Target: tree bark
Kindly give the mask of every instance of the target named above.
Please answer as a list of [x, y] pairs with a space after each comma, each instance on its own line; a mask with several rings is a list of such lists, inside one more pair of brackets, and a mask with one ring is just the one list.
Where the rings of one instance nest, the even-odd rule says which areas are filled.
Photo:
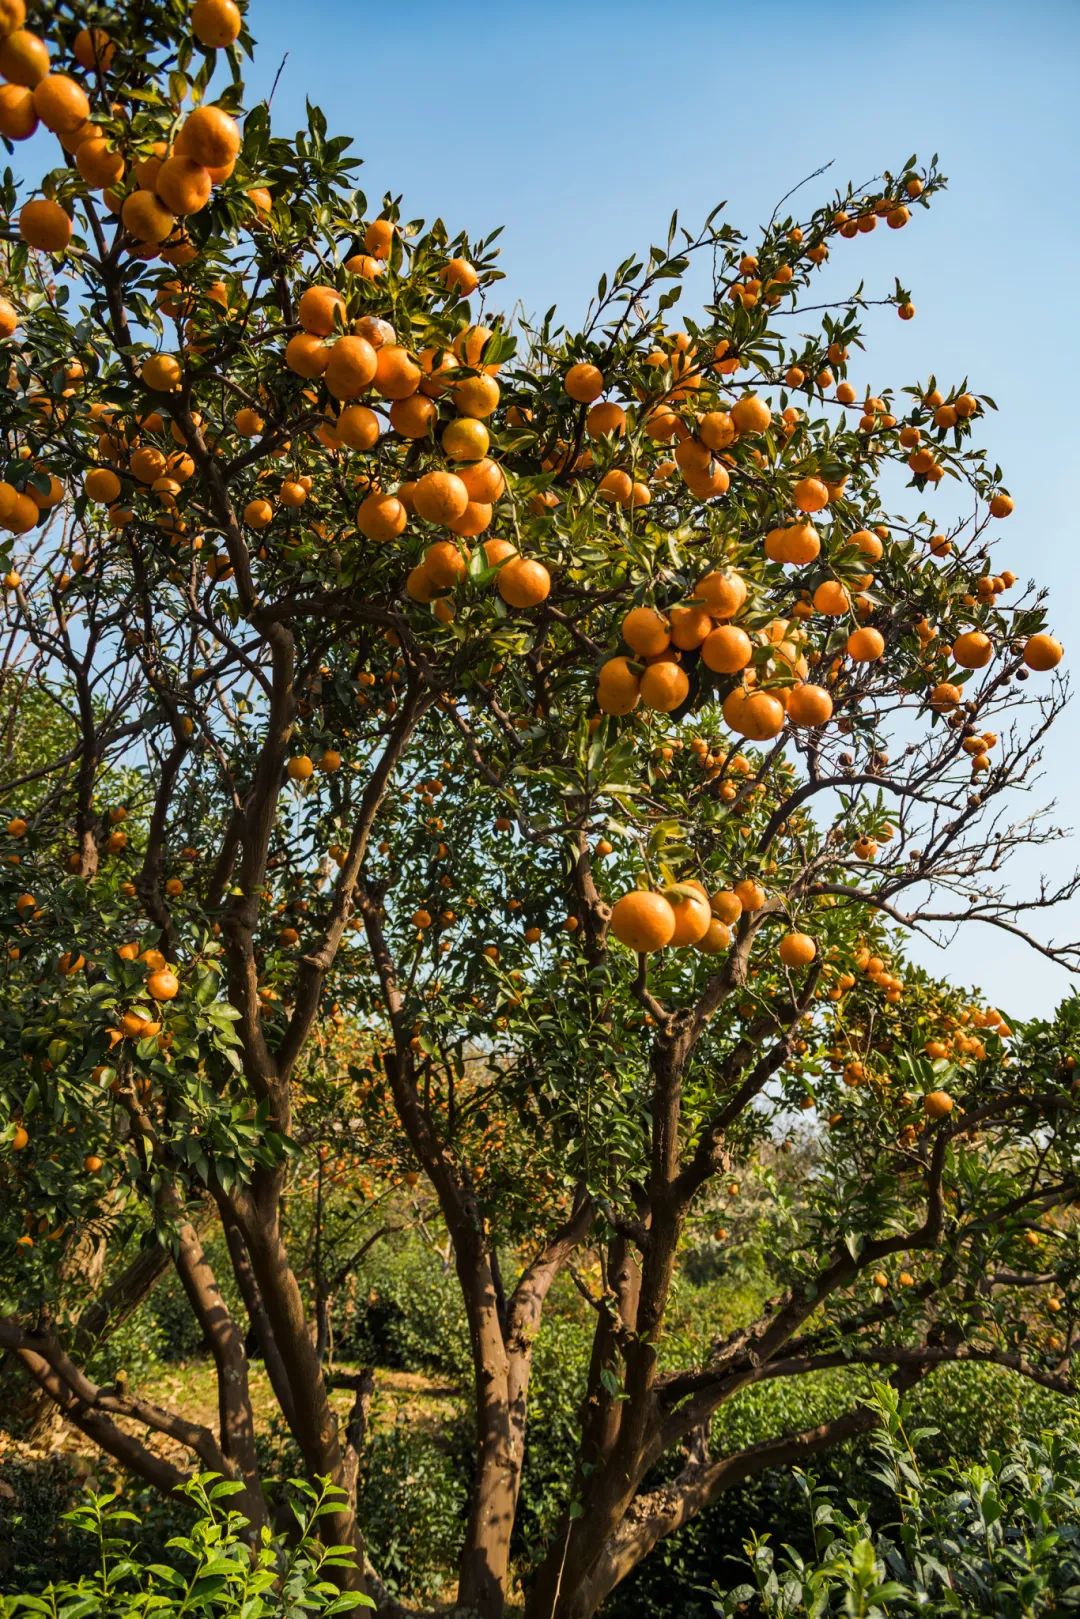
[[[247, 1200], [236, 1205], [236, 1214], [251, 1261], [253, 1275], [290, 1392], [290, 1430], [300, 1449], [309, 1478], [326, 1477], [342, 1489], [348, 1490], [347, 1470], [338, 1434], [338, 1427], [297, 1280], [291, 1267], [276, 1217], [268, 1217], [266, 1210]], [[330, 1540], [355, 1547], [357, 1558], [356, 1568], [340, 1567], [334, 1576], [344, 1589], [367, 1592], [363, 1541], [357, 1525], [353, 1500], [348, 1498], [323, 1520]]]

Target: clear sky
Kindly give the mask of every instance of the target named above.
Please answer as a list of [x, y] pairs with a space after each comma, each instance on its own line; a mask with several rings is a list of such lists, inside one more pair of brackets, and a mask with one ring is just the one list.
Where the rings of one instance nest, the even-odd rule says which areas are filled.
[[[983, 440], [1002, 468], [1018, 509], [1000, 528], [996, 564], [1051, 585], [1053, 622], [1074, 662], [1080, 654], [1076, 422], [1073, 394], [1080, 373], [1080, 317], [1072, 280], [1080, 247], [1080, 209], [1075, 172], [1080, 84], [1080, 0], [912, 0], [900, 7], [835, 0], [733, 4], [728, 0], [560, 0], [543, 4], [393, 0], [377, 7], [352, 0], [252, 0], [248, 18], [259, 45], [251, 89], [263, 95], [288, 51], [273, 107], [275, 128], [290, 132], [302, 121], [305, 95], [325, 108], [331, 132], [353, 136], [369, 203], [400, 192], [406, 217], [442, 218], [476, 237], [504, 224], [500, 307], [542, 312], [554, 302], [571, 325], [580, 317], [601, 273], [660, 236], [675, 206], [691, 228], [722, 198], [730, 221], [751, 232], [796, 181], [830, 159], [834, 168], [804, 194], [813, 205], [832, 187], [937, 152], [951, 189], [904, 232], [879, 231], [852, 244], [851, 283], [865, 274], [868, 293], [891, 290], [894, 273], [913, 294], [918, 317], [902, 325], [891, 312], [872, 328], [872, 361], [852, 381], [878, 389], [935, 374], [992, 395], [1000, 410], [984, 424]], [[1049, 1011], [1068, 985], [1067, 974], [992, 929], [971, 926], [937, 963], [962, 982], [976, 982], [1014, 1017]], [[1080, 783], [1080, 698], [1053, 732], [1037, 800], [1058, 799], [1062, 823], [1080, 825], [1073, 803]], [[1055, 876], [1080, 860], [1080, 834], [1050, 856]], [[1080, 937], [1079, 905], [1052, 924], [1058, 939]], [[1040, 860], [1013, 868], [1018, 888], [1037, 880]]]

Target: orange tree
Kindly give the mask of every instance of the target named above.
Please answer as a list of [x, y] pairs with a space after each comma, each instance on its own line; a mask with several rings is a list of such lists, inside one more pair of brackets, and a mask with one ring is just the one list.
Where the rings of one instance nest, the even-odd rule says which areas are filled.
[[[354, 1506], [365, 1391], [340, 1432], [282, 1201], [306, 1146], [312, 1045], [338, 1007], [355, 1029], [354, 1093], [436, 1197], [455, 1258], [475, 1368], [475, 1464], [460, 1559], [461, 1604], [496, 1615], [508, 1591], [534, 1344], [552, 1282], [569, 1270], [596, 1327], [566, 1514], [527, 1582], [535, 1613], [585, 1617], [655, 1543], [740, 1479], [850, 1436], [871, 1420], [857, 1404], [825, 1426], [710, 1457], [710, 1416], [748, 1383], [848, 1364], [883, 1366], [903, 1389], [948, 1360], [984, 1359], [1070, 1389], [1075, 1125], [1069, 1019], [1016, 1037], [997, 1011], [905, 967], [900, 936], [977, 920], [1070, 963], [1077, 949], [1038, 942], [1038, 912], [1075, 891], [1072, 877], [1013, 898], [1001, 874], [1013, 848], [1056, 840], [1055, 827], [1009, 808], [1064, 697], [1041, 597], [989, 561], [988, 529], [1013, 503], [973, 437], [988, 402], [962, 382], [866, 391], [865, 298], [828, 290], [833, 267], [867, 232], [919, 222], [944, 181], [913, 161], [798, 218], [781, 209], [750, 244], [718, 214], [602, 279], [585, 329], [511, 327], [486, 309], [494, 250], [368, 204], [317, 109], [291, 141], [272, 133], [267, 105], [244, 106], [245, 20], [231, 0], [89, 6], [0, 0], [0, 132], [34, 156], [33, 173], [5, 180], [3, 559], [9, 664], [65, 716], [54, 755], [8, 773], [0, 913], [7, 940], [2, 1031], [2, 1345], [84, 1436], [162, 1490], [201, 1466], [229, 1475], [254, 1526], [266, 1521], [244, 1343], [199, 1236], [216, 1219], [302, 1466], [343, 1489], [329, 1532], [363, 1552]], [[740, 1168], [801, 1109], [815, 1125], [803, 1188], [771, 1256], [776, 1296], [692, 1367], [666, 1354], [663, 1329], [680, 1252], [701, 1210], [738, 1197]], [[161, 1262], [174, 1266], [217, 1365], [221, 1410], [213, 1426], [86, 1373], [87, 1339], [136, 1301]], [[708, 303], [675, 331], [670, 315], [692, 262], [712, 272]], [[121, 1257], [91, 1299], [75, 1254], [89, 1234]], [[915, 310], [900, 284], [880, 304], [906, 320]], [[343, 1581], [380, 1589], [361, 1559]], [[952, 488], [964, 517], [933, 518]]]

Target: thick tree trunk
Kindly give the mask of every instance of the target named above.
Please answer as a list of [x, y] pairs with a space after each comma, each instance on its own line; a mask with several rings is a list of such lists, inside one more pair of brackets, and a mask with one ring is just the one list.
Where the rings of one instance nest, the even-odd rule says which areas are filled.
[[492, 1271], [481, 1244], [464, 1243], [458, 1253], [458, 1269], [464, 1291], [472, 1344], [476, 1406], [476, 1474], [459, 1568], [459, 1605], [486, 1619], [498, 1619], [505, 1605], [509, 1572], [510, 1543], [520, 1483], [525, 1392], [518, 1375], [514, 1378], [520, 1392], [521, 1421], [514, 1423], [511, 1413], [511, 1357], [505, 1343]]
[[[237, 1213], [261, 1302], [290, 1392], [290, 1428], [304, 1459], [309, 1479], [325, 1477], [340, 1488], [349, 1489], [346, 1462], [339, 1439], [337, 1420], [329, 1400], [328, 1392], [297, 1279], [291, 1267], [276, 1219], [252, 1203]], [[328, 1540], [356, 1548], [356, 1569], [341, 1567], [334, 1576], [345, 1589], [367, 1592], [363, 1542], [356, 1520], [354, 1498], [350, 1496], [322, 1520]]]
[[176, 1265], [187, 1297], [202, 1327], [214, 1359], [218, 1386], [219, 1430], [221, 1448], [244, 1486], [244, 1494], [236, 1501], [255, 1533], [267, 1523], [267, 1508], [262, 1489], [256, 1450], [253, 1409], [250, 1394], [247, 1356], [242, 1332], [227, 1308], [194, 1226], [188, 1221], [179, 1226]]

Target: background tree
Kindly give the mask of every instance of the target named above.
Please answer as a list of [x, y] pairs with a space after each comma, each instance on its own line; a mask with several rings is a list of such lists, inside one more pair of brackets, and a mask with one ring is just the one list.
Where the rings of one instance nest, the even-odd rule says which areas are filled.
[[[367, 1387], [340, 1428], [329, 1397], [322, 1281], [311, 1296], [288, 1211], [304, 1162], [313, 1049], [341, 1017], [355, 1040], [345, 1116], [384, 1134], [386, 1170], [426, 1177], [445, 1225], [469, 1327], [475, 1382], [475, 1464], [460, 1557], [460, 1603], [492, 1616], [506, 1601], [535, 1345], [550, 1287], [566, 1271], [596, 1318], [591, 1370], [565, 1515], [526, 1581], [536, 1614], [586, 1617], [651, 1549], [739, 1479], [837, 1443], [874, 1420], [864, 1408], [723, 1456], [709, 1453], [712, 1415], [750, 1383], [842, 1365], [883, 1367], [902, 1391], [947, 1361], [986, 1360], [1071, 1390], [1076, 1109], [1060, 1028], [1020, 1042], [998, 1011], [905, 965], [900, 936], [978, 920], [1071, 963], [1078, 947], [1043, 942], [1027, 919], [1076, 891], [1073, 876], [1015, 898], [1001, 875], [1012, 850], [1063, 836], [1024, 806], [1063, 686], [1024, 683], [1060, 662], [1039, 595], [990, 563], [987, 530], [1013, 503], [972, 437], [987, 402], [962, 381], [871, 393], [848, 379], [862, 353], [867, 299], [828, 291], [829, 259], [874, 227], [905, 228], [944, 184], [915, 160], [798, 218], [780, 208], [752, 246], [717, 214], [602, 278], [585, 330], [509, 324], [485, 310], [495, 251], [368, 204], [317, 109], [293, 141], [274, 136], [265, 104], [243, 111], [244, 21], [230, 0], [107, 10], [42, 5], [28, 31], [19, 0], [5, 0], [0, 129], [11, 141], [51, 130], [63, 159], [22, 196], [8, 178], [4, 521], [11, 648], [72, 699], [60, 753], [13, 776], [0, 908], [9, 942], [3, 1015], [3, 1346], [86, 1437], [163, 1491], [185, 1477], [154, 1434], [242, 1486], [236, 1502], [257, 1530], [269, 1517], [248, 1381], [247, 1342], [256, 1341], [306, 1474], [338, 1486], [328, 1532], [363, 1552], [355, 1505]], [[663, 1341], [681, 1250], [800, 1108], [820, 1122], [799, 1195], [782, 1199], [767, 1307], [688, 1366]], [[161, 1251], [176, 1271], [218, 1371], [219, 1413], [212, 1427], [88, 1375], [78, 1333], [138, 1301]], [[126, 1259], [92, 1300], [71, 1257], [88, 1232]], [[713, 265], [711, 300], [676, 332], [669, 317], [693, 257]], [[219, 1222], [247, 1322], [229, 1308], [200, 1232]], [[963, 515], [935, 522], [926, 509], [956, 485]], [[911, 319], [910, 294], [898, 284], [882, 304]], [[361, 1564], [339, 1577], [380, 1587]]]

